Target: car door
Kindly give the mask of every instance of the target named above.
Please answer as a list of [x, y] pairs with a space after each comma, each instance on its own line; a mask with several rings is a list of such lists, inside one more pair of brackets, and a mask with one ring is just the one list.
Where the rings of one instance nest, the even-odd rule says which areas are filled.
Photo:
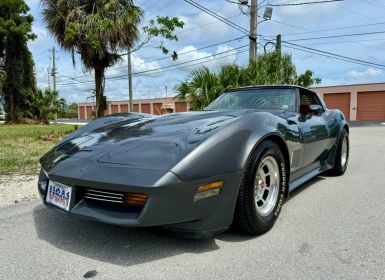
[[[329, 154], [330, 146], [330, 135], [327, 120], [325, 117], [325, 109], [318, 96], [314, 93], [304, 89], [300, 89], [300, 96], [299, 121], [298, 123], [300, 130], [304, 151], [301, 165], [302, 165], [303, 174], [320, 167], [322, 161], [326, 159]], [[324, 109], [318, 113], [311, 112], [309, 109], [309, 105], [319, 105]]]

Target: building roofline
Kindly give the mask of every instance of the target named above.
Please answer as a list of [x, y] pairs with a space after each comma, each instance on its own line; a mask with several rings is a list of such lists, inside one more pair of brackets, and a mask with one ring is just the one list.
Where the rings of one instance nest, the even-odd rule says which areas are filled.
[[338, 85], [322, 86], [312, 87], [309, 89], [316, 89], [329, 88], [336, 87], [334, 88], [342, 87], [359, 86], [376, 85], [384, 85], [385, 87], [385, 82], [378, 82], [376, 83], [364, 83], [350, 84]]
[[225, 92], [229, 92], [242, 90], [255, 89], [272, 88], [296, 88], [308, 90], [310, 89], [297, 85], [254, 85], [252, 86], [248, 86], [233, 88], [225, 91]]
[[[149, 103], [156, 103], [156, 101], [164, 102], [166, 101], [170, 102], [171, 101], [178, 102], [177, 97], [175, 96], [171, 96], [167, 97], [151, 98], [140, 99], [137, 99], [133, 100], [134, 104], [144, 103], [148, 102]], [[82, 103], [78, 103], [77, 102], [78, 106], [82, 106], [89, 105], [87, 106], [95, 105], [95, 102], [84, 102]], [[106, 103], [112, 103], [116, 102], [121, 103], [129, 103], [129, 100], [127, 99], [125, 100], [121, 100], [109, 101]]]

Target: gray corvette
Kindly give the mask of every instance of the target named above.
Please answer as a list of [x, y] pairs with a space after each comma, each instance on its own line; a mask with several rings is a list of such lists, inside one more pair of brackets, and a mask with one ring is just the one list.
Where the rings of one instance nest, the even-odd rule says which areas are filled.
[[347, 167], [349, 155], [349, 128], [342, 113], [337, 110], [329, 110], [318, 95], [307, 89], [295, 86], [259, 86], [234, 89], [224, 93], [203, 111], [156, 116], [137, 113], [118, 114], [96, 119], [68, 136], [40, 159], [41, 169], [38, 186], [39, 191], [45, 204], [61, 212], [111, 224], [130, 227], [141, 227], [158, 226], [195, 237], [208, 237], [226, 230], [231, 224], [244, 232], [254, 235], [266, 232], [273, 226], [290, 191], [322, 172], [328, 171], [336, 175], [342, 175]]

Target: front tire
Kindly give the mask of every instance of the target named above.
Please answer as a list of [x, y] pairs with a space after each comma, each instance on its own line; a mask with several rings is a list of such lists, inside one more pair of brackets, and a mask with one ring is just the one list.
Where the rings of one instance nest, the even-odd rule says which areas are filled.
[[334, 165], [331, 171], [332, 175], [340, 176], [344, 174], [346, 170], [348, 165], [349, 155], [349, 135], [345, 127], [342, 131], [339, 143], [338, 144]]
[[247, 164], [237, 200], [234, 222], [235, 226], [242, 231], [252, 235], [257, 235], [265, 233], [272, 228], [279, 214], [284, 201], [287, 184], [286, 179], [286, 168], [283, 155], [281, 149], [275, 142], [269, 141], [264, 141], [259, 145], [251, 155]]

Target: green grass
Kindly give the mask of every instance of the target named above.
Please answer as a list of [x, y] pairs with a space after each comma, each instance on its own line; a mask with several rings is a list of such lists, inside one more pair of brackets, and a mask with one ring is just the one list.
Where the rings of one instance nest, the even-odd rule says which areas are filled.
[[78, 128], [74, 125], [4, 125], [0, 124], [0, 175], [9, 174], [37, 174], [39, 170], [39, 158], [49, 150], [65, 136]]

